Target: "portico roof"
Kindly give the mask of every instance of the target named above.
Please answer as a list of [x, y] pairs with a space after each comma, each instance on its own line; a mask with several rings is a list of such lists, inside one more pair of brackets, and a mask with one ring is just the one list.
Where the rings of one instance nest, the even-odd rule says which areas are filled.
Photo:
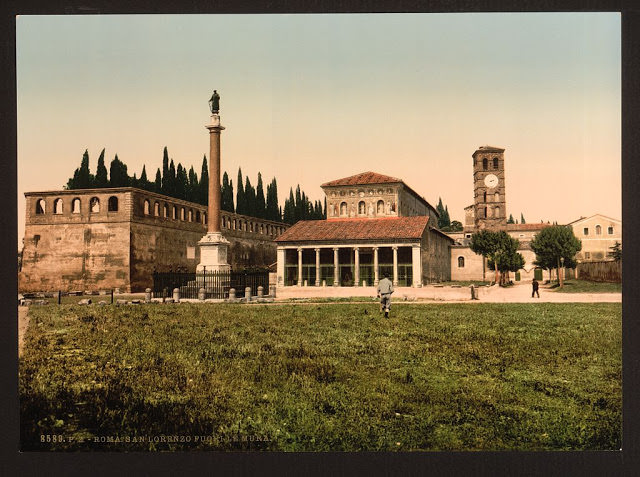
[[369, 171], [344, 178], [343, 178], [324, 183], [320, 187], [326, 187], [350, 185], [365, 185], [389, 183], [402, 183], [403, 181], [397, 178]]
[[411, 216], [409, 217], [395, 217], [371, 219], [367, 218], [300, 221], [281, 234], [275, 241], [280, 244], [290, 242], [338, 242], [364, 240], [418, 240], [422, 238], [429, 220], [429, 216]]

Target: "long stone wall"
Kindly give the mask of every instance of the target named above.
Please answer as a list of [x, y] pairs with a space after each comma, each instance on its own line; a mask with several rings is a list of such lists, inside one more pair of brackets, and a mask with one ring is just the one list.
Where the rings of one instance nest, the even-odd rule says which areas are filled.
[[[206, 232], [206, 207], [133, 188], [115, 188], [27, 193], [26, 220], [21, 269], [18, 276], [20, 291], [55, 291], [94, 290], [118, 288], [124, 291], [140, 291], [152, 286], [152, 272], [182, 269], [194, 272], [199, 260], [198, 242]], [[276, 260], [276, 246], [273, 240], [288, 228], [286, 224], [222, 212], [222, 234], [230, 241], [229, 262], [233, 268], [272, 265]]]

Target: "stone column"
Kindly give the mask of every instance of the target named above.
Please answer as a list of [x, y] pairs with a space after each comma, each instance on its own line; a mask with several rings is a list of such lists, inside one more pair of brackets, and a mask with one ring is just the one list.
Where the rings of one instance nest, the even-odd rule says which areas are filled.
[[338, 286], [340, 285], [339, 280], [339, 255], [338, 257], [339, 248], [333, 248], [334, 252], [334, 286]]
[[421, 249], [420, 245], [412, 245], [412, 268], [413, 282], [412, 286], [417, 287], [422, 287], [422, 270]]
[[229, 271], [230, 267], [227, 261], [227, 254], [229, 242], [223, 236], [221, 232], [220, 221], [220, 143], [221, 131], [225, 129], [220, 123], [220, 117], [217, 112], [211, 115], [211, 123], [205, 126], [209, 131], [210, 137], [209, 176], [208, 205], [207, 214], [208, 218], [207, 233], [198, 243], [200, 248], [200, 262], [197, 267], [197, 272], [202, 272], [205, 268], [209, 271]]
[[285, 249], [281, 247], [277, 247], [277, 273], [276, 277], [277, 282], [277, 286], [285, 286], [285, 263], [286, 253]]
[[396, 286], [398, 285], [398, 260], [397, 256], [398, 246], [392, 246], [393, 254], [393, 285]]
[[359, 286], [360, 273], [359, 266], [360, 262], [359, 257], [359, 247], [354, 247], [355, 260], [354, 269], [354, 286]]
[[378, 247], [374, 247], [373, 249], [374, 257], [373, 255], [374, 263], [374, 286], [377, 286], [379, 282], [379, 266], [378, 251]]
[[320, 250], [319, 248], [315, 248], [316, 260], [316, 269], [315, 286], [320, 286]]
[[297, 249], [298, 253], [298, 281], [297, 285], [302, 287], [302, 248], [300, 247]]

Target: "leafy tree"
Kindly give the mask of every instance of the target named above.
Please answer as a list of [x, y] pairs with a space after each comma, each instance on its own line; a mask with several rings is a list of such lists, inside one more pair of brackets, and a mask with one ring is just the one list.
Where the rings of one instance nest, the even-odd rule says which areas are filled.
[[525, 224], [525, 222], [526, 224], [525, 219], [522, 213], [521, 212], [521, 217], [520, 222], [521, 224]]
[[581, 249], [582, 245], [580, 240], [576, 238], [570, 226], [564, 226], [554, 225], [543, 229], [534, 237], [530, 243], [531, 248], [536, 255], [536, 264], [547, 270], [556, 269], [558, 278], [559, 286], [563, 288], [563, 280], [560, 271], [562, 261], [569, 263], [575, 261], [575, 256]]
[[107, 170], [105, 166], [104, 159], [105, 149], [103, 149], [100, 154], [97, 165], [94, 187], [99, 188], [105, 188], [109, 186], [109, 181], [107, 175]]
[[456, 220], [452, 220], [450, 225], [441, 229], [442, 231], [447, 232], [455, 232], [462, 231], [463, 227], [462, 223]]
[[616, 261], [621, 261], [622, 259], [622, 252], [621, 243], [617, 241], [616, 241], [613, 246], [609, 247], [611, 251], [607, 255], [612, 258]]
[[130, 179], [127, 172], [127, 166], [123, 162], [119, 160], [116, 153], [115, 157], [110, 164], [109, 178], [109, 183], [110, 187], [125, 187], [130, 185]]
[[495, 269], [495, 283], [499, 283], [504, 284], [505, 277], [503, 272], [508, 271], [520, 261], [515, 255], [519, 242], [511, 237], [504, 231], [499, 231], [483, 230], [473, 234], [471, 238], [470, 248], [475, 253], [487, 258], [491, 269]]
[[515, 224], [515, 221], [512, 215], [513, 214], [510, 214], [508, 219], [506, 223], [509, 224]]

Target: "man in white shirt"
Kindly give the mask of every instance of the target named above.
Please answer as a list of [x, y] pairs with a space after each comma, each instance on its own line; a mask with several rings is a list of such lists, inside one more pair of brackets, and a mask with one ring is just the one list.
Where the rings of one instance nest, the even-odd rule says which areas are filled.
[[384, 274], [384, 278], [380, 280], [377, 289], [377, 294], [380, 299], [381, 309], [385, 314], [385, 318], [388, 318], [391, 304], [391, 300], [390, 299], [393, 292], [393, 282], [389, 279], [389, 275], [386, 271]]

